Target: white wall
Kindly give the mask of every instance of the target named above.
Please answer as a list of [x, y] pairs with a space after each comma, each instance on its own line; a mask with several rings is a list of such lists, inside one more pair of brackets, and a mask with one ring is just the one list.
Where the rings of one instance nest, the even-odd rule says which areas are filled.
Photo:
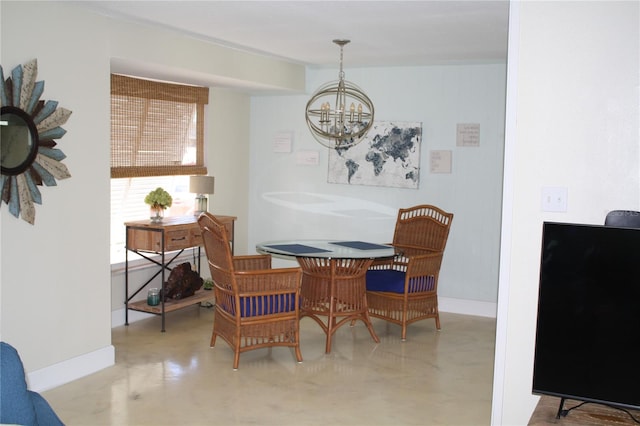
[[[14, 67], [36, 57], [39, 65], [38, 80], [46, 81], [42, 99], [59, 101], [60, 106], [74, 112], [64, 127], [68, 131], [57, 146], [68, 156], [64, 161], [73, 177], [58, 182], [57, 187], [42, 187], [43, 205], [36, 205], [36, 222], [33, 226], [10, 215], [5, 205], [1, 207], [0, 338], [14, 345], [20, 352], [33, 390], [49, 388], [113, 364], [114, 352], [111, 342], [112, 297], [120, 310], [124, 298], [112, 295], [109, 250], [110, 173], [109, 76], [112, 69], [119, 72], [133, 71], [139, 75], [215, 86], [207, 112], [211, 124], [206, 133], [207, 164], [212, 175], [216, 176], [216, 191], [212, 203], [213, 212], [238, 216], [236, 230], [238, 249], [246, 248], [248, 221], [248, 150], [249, 90], [256, 87], [291, 92], [304, 89], [304, 67], [220, 47], [170, 32], [113, 20], [88, 11], [81, 2], [23, 2], [1, 1], [0, 56], [6, 78]], [[124, 288], [122, 276], [115, 275], [113, 285], [116, 293]]]
[[[542, 221], [551, 221], [602, 224], [608, 211], [616, 209], [640, 210], [640, 140], [639, 136], [640, 74], [640, 3], [635, 2], [523, 2], [512, 4], [510, 42], [505, 179], [505, 201], [499, 305], [492, 424], [525, 425], [539, 398], [531, 395], [531, 388]], [[568, 188], [568, 209], [566, 213], [540, 212], [540, 193], [543, 186], [558, 186]]]
[[[345, 69], [346, 78], [362, 87], [374, 102], [377, 120], [420, 121], [423, 127], [423, 139], [421, 147], [421, 174], [419, 189], [407, 189], [327, 183], [328, 151], [315, 141], [306, 126], [303, 112], [309, 95], [269, 97], [253, 97], [251, 107], [251, 164], [249, 248], [261, 241], [294, 238], [320, 238], [359, 239], [376, 242], [391, 242], [398, 208], [421, 204], [433, 204], [455, 214], [440, 276], [439, 295], [443, 298], [488, 302], [495, 308], [497, 298], [505, 92], [506, 64], [487, 65]], [[456, 147], [456, 123], [480, 123], [480, 147]], [[451, 150], [453, 157], [453, 169], [451, 174], [436, 174], [429, 171], [429, 154], [431, 150]], [[308, 71], [307, 88], [310, 93], [323, 83], [337, 79], [337, 70]], [[292, 153], [274, 153], [272, 147], [275, 134], [290, 130], [294, 135]], [[304, 166], [296, 163], [296, 154], [307, 149], [320, 152], [319, 166]]]

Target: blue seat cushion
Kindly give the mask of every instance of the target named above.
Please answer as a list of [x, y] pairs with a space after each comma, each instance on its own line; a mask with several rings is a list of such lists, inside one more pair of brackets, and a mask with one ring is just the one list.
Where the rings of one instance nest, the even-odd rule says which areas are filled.
[[403, 294], [404, 293], [405, 283], [405, 272], [394, 270], [369, 270], [366, 274], [366, 287], [367, 291], [391, 292]]
[[295, 294], [282, 294], [280, 295], [276, 295], [257, 297], [246, 297], [240, 298], [240, 317], [249, 317], [287, 312], [295, 311]]
[[45, 425], [50, 426], [64, 426], [62, 422], [45, 399], [38, 393], [28, 390], [22, 362], [16, 349], [8, 343], [0, 342], [0, 424], [17, 424], [27, 426]]
[[64, 424], [54, 411], [47, 401], [38, 393], [31, 391], [27, 391], [30, 395], [36, 414], [37, 420], [38, 425], [57, 426], [64, 426]]
[[4, 424], [37, 425], [36, 414], [27, 386], [22, 362], [16, 349], [5, 342], [0, 342], [0, 423]]

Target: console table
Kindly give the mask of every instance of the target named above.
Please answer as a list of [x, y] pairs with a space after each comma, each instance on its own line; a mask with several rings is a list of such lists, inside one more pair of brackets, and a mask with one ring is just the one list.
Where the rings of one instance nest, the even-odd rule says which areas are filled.
[[[161, 286], [164, 294], [166, 270], [171, 271], [170, 264], [186, 249], [197, 249], [197, 269], [200, 274], [200, 264], [202, 237], [196, 216], [190, 216], [165, 217], [161, 223], [153, 223], [149, 220], [125, 222], [126, 231], [125, 256], [125, 325], [129, 325], [128, 320], [128, 311], [132, 310], [161, 315], [161, 331], [165, 332], [165, 314], [212, 298], [212, 293], [201, 289], [192, 296], [178, 300], [172, 300], [165, 302], [162, 297], [160, 304], [156, 306], [149, 306], [145, 300], [134, 302], [130, 301], [158, 276], [161, 276]], [[129, 251], [138, 255], [159, 267], [157, 272], [148, 280], [130, 294], [129, 289]], [[217, 219], [225, 225], [233, 254], [234, 238], [234, 224], [236, 217], [215, 215]]]

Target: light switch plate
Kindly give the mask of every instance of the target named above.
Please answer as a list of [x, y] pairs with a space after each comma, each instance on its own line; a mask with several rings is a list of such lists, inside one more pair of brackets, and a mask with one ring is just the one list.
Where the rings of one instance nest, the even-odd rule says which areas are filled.
[[541, 210], [545, 212], [567, 212], [567, 201], [568, 191], [566, 187], [543, 187], [541, 193]]

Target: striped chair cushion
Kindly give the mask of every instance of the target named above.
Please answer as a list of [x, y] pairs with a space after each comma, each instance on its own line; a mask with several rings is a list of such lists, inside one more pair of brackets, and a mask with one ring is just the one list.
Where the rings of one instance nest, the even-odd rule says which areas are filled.
[[[367, 291], [389, 292], [403, 294], [405, 286], [405, 272], [394, 270], [369, 270], [366, 274], [366, 287]], [[410, 280], [409, 293], [427, 291], [433, 291], [435, 281], [433, 276], [425, 276], [421, 277], [415, 277]]]
[[274, 295], [259, 297], [248, 297], [240, 299], [240, 313], [241, 317], [249, 317], [287, 312], [295, 311], [295, 294], [282, 294], [280, 295]]

